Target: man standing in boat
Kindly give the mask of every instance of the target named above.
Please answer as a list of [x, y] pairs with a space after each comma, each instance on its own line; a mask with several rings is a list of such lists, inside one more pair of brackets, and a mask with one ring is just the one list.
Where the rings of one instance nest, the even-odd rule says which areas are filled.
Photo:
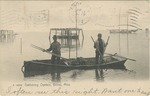
[[96, 49], [95, 53], [96, 51], [96, 58], [95, 56], [96, 60], [96, 64], [98, 64], [99, 58], [100, 56], [100, 63], [104, 62], [103, 61], [103, 57], [105, 49], [108, 44], [108, 43], [105, 44], [104, 40], [102, 38], [102, 34], [100, 33], [98, 34], [98, 38], [94, 43], [94, 48]]
[[60, 52], [61, 46], [60, 44], [57, 40], [57, 36], [55, 34], [53, 37], [54, 42], [52, 42], [49, 48], [50, 49], [44, 50], [42, 51], [52, 51], [51, 62], [53, 64], [57, 61], [58, 64], [60, 62], [61, 50]]

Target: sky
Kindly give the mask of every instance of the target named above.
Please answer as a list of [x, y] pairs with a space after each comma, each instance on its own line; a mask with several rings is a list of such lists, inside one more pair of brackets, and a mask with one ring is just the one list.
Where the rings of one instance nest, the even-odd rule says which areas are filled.
[[[82, 28], [86, 30], [98, 30], [113, 29], [118, 28], [119, 23], [120, 24], [127, 24], [127, 16], [129, 16], [128, 19], [129, 23], [131, 20], [132, 22], [138, 24], [140, 28], [144, 29], [146, 28], [150, 28], [150, 3], [147, 1], [4, 1], [0, 1], [0, 29], [14, 30], [20, 32], [43, 31], [42, 32], [50, 31], [48, 30], [51, 28], [65, 28], [76, 27], [76, 21], [77, 23], [77, 27]], [[132, 14], [127, 15], [129, 9], [132, 9], [137, 11], [141, 13], [137, 15]], [[134, 22], [131, 19], [130, 15], [133, 15], [136, 19]], [[77, 2], [77, 8], [76, 6], [76, 2]], [[74, 10], [77, 9], [77, 11]], [[77, 17], [77, 22], [76, 20]]]

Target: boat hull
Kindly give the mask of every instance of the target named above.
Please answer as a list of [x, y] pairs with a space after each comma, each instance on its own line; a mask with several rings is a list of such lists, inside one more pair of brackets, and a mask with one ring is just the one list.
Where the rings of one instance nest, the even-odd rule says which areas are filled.
[[[84, 58], [84, 60], [78, 60], [80, 61], [80, 65], [79, 62], [70, 62], [72, 63], [67, 65], [67, 63], [63, 61], [62, 60], [60, 64], [56, 63], [57, 64], [51, 64], [51, 61], [49, 60], [38, 60], [28, 61], [24, 61], [24, 63], [23, 68], [25, 69], [22, 69], [24, 73], [24, 75], [25, 77], [30, 74], [30, 75], [33, 74], [37, 73], [37, 74], [41, 73], [43, 74], [53, 71], [57, 70], [58, 71], [62, 73], [63, 72], [70, 71], [68, 70], [78, 69], [85, 70], [98, 68], [105, 69], [123, 69], [125, 68], [124, 64], [126, 61], [126, 59], [122, 59], [121, 57], [121, 59], [115, 58], [115, 59], [111, 57], [111, 59], [107, 57], [108, 58], [104, 60], [106, 61], [101, 64], [95, 64], [95, 59], [94, 57], [92, 58]], [[71, 61], [72, 61], [76, 59], [71, 59]], [[107, 60], [108, 59], [110, 60]]]

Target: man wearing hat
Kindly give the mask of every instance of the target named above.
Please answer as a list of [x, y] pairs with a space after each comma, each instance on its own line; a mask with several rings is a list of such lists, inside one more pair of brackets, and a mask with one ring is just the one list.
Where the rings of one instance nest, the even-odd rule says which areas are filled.
[[107, 43], [105, 44], [104, 40], [102, 38], [102, 34], [100, 32], [98, 35], [98, 39], [95, 41], [94, 46], [95, 50], [96, 49], [95, 53], [96, 51], [96, 64], [98, 64], [99, 56], [100, 58], [100, 63], [104, 62], [103, 61], [103, 57], [105, 49], [106, 45], [107, 47]]
[[[57, 54], [55, 55], [52, 55], [51, 59], [51, 63], [54, 64], [57, 60], [57, 63], [59, 63], [61, 54], [60, 49], [61, 49], [61, 45], [60, 44], [57, 40], [57, 36], [55, 35], [54, 34], [53, 39], [55, 41], [52, 42], [49, 49], [45, 50], [46, 51], [52, 51], [52, 53]], [[59, 56], [55, 56], [57, 55], [58, 55]]]

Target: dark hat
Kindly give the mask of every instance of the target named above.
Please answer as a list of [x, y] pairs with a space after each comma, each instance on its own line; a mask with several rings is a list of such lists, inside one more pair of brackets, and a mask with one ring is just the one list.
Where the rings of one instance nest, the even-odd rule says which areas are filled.
[[102, 34], [100, 33], [98, 33], [98, 36], [102, 36]]

